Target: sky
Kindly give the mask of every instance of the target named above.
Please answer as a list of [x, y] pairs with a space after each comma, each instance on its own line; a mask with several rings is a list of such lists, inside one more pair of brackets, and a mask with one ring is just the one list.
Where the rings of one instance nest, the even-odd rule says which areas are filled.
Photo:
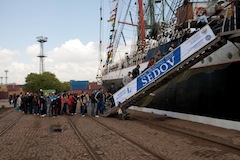
[[7, 71], [7, 83], [24, 84], [28, 74], [33, 73], [39, 73], [39, 69], [40, 59], [37, 57], [40, 53], [40, 44], [37, 40], [37, 37], [42, 36], [48, 38], [47, 42], [43, 43], [43, 50], [46, 57], [44, 60], [44, 70], [55, 74], [58, 79], [62, 82], [66, 82], [72, 80], [83, 80], [96, 81], [97, 72], [99, 60], [100, 22], [100, 3], [103, 2], [103, 21], [102, 26], [104, 31], [100, 33], [103, 35], [103, 39], [106, 34], [105, 31], [107, 27], [107, 21], [109, 17], [109, 0], [53, 0], [0, 0], [0, 77], [3, 77], [2, 82], [4, 85], [6, 82], [6, 69]]

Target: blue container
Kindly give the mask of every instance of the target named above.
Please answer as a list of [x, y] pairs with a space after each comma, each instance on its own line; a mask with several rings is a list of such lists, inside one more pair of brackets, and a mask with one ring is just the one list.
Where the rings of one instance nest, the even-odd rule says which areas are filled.
[[89, 89], [88, 86], [73, 86], [72, 85], [71, 90], [88, 90]]
[[89, 88], [89, 82], [87, 81], [70, 81], [71, 90], [88, 90]]
[[71, 80], [70, 83], [71, 87], [72, 85], [77, 86], [88, 86], [89, 85], [89, 81], [75, 81]]

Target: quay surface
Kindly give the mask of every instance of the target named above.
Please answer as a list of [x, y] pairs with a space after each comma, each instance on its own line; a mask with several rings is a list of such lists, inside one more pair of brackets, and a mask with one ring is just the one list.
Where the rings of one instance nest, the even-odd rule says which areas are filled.
[[114, 117], [101, 117], [97, 118], [89, 116], [90, 110], [84, 118], [79, 113], [80, 109], [78, 104], [78, 115], [70, 116], [63, 115], [55, 117], [42, 117], [31, 114], [25, 114], [15, 110], [9, 104], [7, 100], [0, 100], [0, 108], [3, 104], [6, 109], [0, 109], [0, 160], [39, 159], [56, 159], [61, 160], [68, 159], [107, 159], [111, 160], [132, 159], [154, 159], [203, 160], [213, 159], [224, 160], [229, 159], [234, 160], [240, 159], [240, 132], [235, 130], [231, 130], [192, 122], [161, 116], [149, 113], [145, 113], [136, 111], [130, 111], [133, 118], [132, 120], [120, 120]]

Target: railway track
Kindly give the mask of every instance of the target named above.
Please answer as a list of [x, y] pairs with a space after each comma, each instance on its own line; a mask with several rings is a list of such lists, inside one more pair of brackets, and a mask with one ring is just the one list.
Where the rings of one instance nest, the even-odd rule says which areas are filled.
[[[24, 115], [25, 114], [19, 114], [13, 119], [11, 119], [9, 123], [5, 124], [3, 125], [5, 126], [0, 126], [1, 130], [0, 131], [0, 137], [13, 127]], [[14, 110], [9, 110], [11, 111], [7, 111], [6, 113], [3, 113], [3, 116], [1, 113], [0, 119], [4, 118], [5, 116], [11, 113], [14, 114], [15, 114], [17, 113], [12, 111]]]
[[[240, 151], [238, 147], [230, 147], [221, 142], [215, 143], [213, 139], [201, 138], [201, 137], [190, 132], [186, 134], [187, 130], [182, 131], [175, 126], [164, 126], [164, 121], [155, 121], [147, 118], [145, 119], [140, 116], [134, 116], [133, 120], [127, 121], [121, 121], [117, 119], [94, 118], [87, 116], [84, 118], [78, 115], [74, 116], [69, 116], [49, 117], [41, 118], [37, 116], [27, 115], [17, 112], [11, 112], [1, 118], [0, 133], [4, 145], [8, 144], [10, 149], [16, 147], [11, 142], [15, 141], [13, 134], [27, 136], [18, 140], [21, 148], [24, 144], [26, 153], [33, 153], [32, 148], [35, 147], [34, 149], [40, 148], [47, 153], [49, 149], [55, 148], [61, 146], [59, 149], [67, 149], [71, 146], [78, 146], [70, 153], [77, 155], [73, 155], [69, 158], [79, 158], [99, 160], [104, 159], [136, 159], [143, 160], [147, 159], [151, 160], [172, 159], [184, 159], [187, 157], [192, 157], [192, 159], [199, 159], [203, 158], [208, 159], [216, 159], [223, 160], [230, 156], [240, 158]], [[14, 157], [14, 154], [28, 158], [32, 156], [32, 154], [22, 156], [23, 152], [17, 153], [18, 148], [15, 148], [8, 156]], [[64, 153], [64, 155], [61, 155], [62, 151], [58, 152], [59, 157], [69, 157], [69, 152]], [[54, 145], [47, 145], [46, 142], [53, 142]], [[27, 137], [36, 137], [36, 139], [30, 139]], [[49, 158], [52, 154], [44, 156]], [[26, 118], [19, 119], [24, 116]], [[5, 150], [2, 154], [7, 152]]]
[[[120, 133], [115, 129], [95, 119], [90, 116], [86, 116], [86, 118], [90, 118], [92, 121], [96, 122], [97, 126], [101, 127], [99, 128], [104, 128], [104, 131], [111, 133], [111, 135], [115, 137], [116, 141], [120, 139], [121, 140], [125, 142], [123, 143], [130, 145], [131, 143], [132, 148], [135, 148], [136, 150], [140, 150], [145, 153], [143, 153], [143, 154], [148, 156], [150, 160], [151, 159], [163, 160], [167, 159], [167, 158], [161, 155], [155, 153], [150, 149], [144, 146], [133, 140], [127, 136], [121, 133]], [[73, 122], [72, 118], [75, 118], [70, 116], [67, 116], [67, 119], [70, 125], [74, 130], [77, 136], [81, 142], [83, 142], [88, 151], [94, 159], [109, 159], [109, 157], [104, 158], [105, 154], [100, 157], [97, 152], [99, 152], [92, 146], [91, 146], [87, 139], [82, 133], [81, 135], [82, 130], [81, 129], [81, 133], [78, 128]], [[120, 145], [122, 144], [118, 144], [119, 151], [123, 149], [120, 149], [125, 147]], [[103, 151], [105, 153], [109, 151]], [[114, 158], [116, 158], [115, 156]]]
[[0, 119], [12, 112], [15, 111], [13, 109], [9, 109], [0, 113]]
[[79, 130], [78, 130], [76, 126], [73, 122], [71, 118], [68, 116], [66, 116], [67, 120], [74, 131], [79, 140], [83, 143], [89, 153], [94, 160], [98, 160], [101, 159], [97, 153], [95, 152], [94, 151], [94, 150], [88, 142], [81, 134]]
[[[210, 129], [210, 132], [202, 130], [203, 129], [198, 130], [191, 129], [191, 127], [183, 127], [175, 125], [172, 120], [170, 124], [164, 122], [164, 119], [158, 119], [164, 117], [154, 116], [149, 116], [138, 114], [135, 115], [133, 111], [133, 116], [132, 120], [121, 121], [118, 123], [116, 119], [111, 125], [113, 127], [120, 124], [119, 128], [123, 128], [122, 124], [124, 124], [126, 128], [133, 126], [133, 127], [129, 133], [127, 129], [119, 129], [115, 127], [119, 133], [122, 133], [128, 135], [133, 139], [139, 143], [138, 135], [140, 138], [144, 134], [138, 134], [136, 131], [137, 126], [142, 129], [145, 128], [144, 132], [147, 134], [143, 136], [150, 136], [149, 137], [150, 142], [146, 141], [141, 144], [152, 149], [159, 147], [158, 146], [158, 140], [160, 145], [165, 146], [162, 151], [156, 149], [155, 153], [160, 153], [167, 157], [174, 157], [175, 155], [171, 156], [165, 154], [164, 151], [166, 149], [171, 152], [178, 149], [186, 152], [186, 156], [197, 156], [194, 158], [203, 157], [207, 158], [205, 159], [210, 159], [214, 157], [218, 159], [226, 159], [228, 153], [234, 157], [240, 157], [240, 146], [238, 142], [238, 138], [239, 134], [238, 132], [230, 132], [225, 136], [221, 137], [221, 129], [218, 134], [214, 135], [215, 134], [209, 134], [213, 128], [209, 127], [203, 128], [206, 129]], [[156, 141], [152, 141], [153, 137], [156, 137]], [[136, 135], [132, 135], [131, 132], [136, 132]], [[217, 153], [215, 153], [215, 150], [220, 151]], [[199, 126], [195, 126], [196, 129]], [[139, 130], [140, 133], [143, 130]], [[185, 144], [180, 142], [184, 142], [185, 140]], [[181, 155], [181, 152], [178, 153]], [[106, 122], [100, 121], [104, 123]]]
[[204, 141], [207, 143], [211, 143], [217, 145], [218, 145], [239, 155], [240, 155], [240, 146], [236, 144], [231, 143], [228, 141], [209, 135], [204, 134], [196, 131], [182, 128], [164, 123], [161, 123], [148, 120], [134, 117], [133, 120], [135, 120], [145, 125], [160, 129], [164, 129], [167, 131], [176, 132], [174, 133], [180, 134], [184, 136], [192, 137], [200, 141]]
[[104, 123], [101, 122], [97, 120], [96, 119], [89, 116], [91, 119], [98, 123], [102, 126], [106, 128], [112, 132], [114, 132], [114, 133], [122, 138], [123, 138], [129, 142], [140, 148], [146, 152], [152, 155], [158, 159], [159, 160], [163, 160], [168, 159], [162, 155], [157, 154], [152, 151], [152, 150], [148, 148], [143, 146], [143, 145], [138, 143], [122, 133], [119, 132], [115, 129], [114, 128], [104, 124]]

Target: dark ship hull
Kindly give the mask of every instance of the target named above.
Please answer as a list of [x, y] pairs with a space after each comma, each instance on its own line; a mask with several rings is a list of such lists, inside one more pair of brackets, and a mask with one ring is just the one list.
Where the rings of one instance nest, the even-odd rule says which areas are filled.
[[150, 99], [152, 99], [149, 104], [146, 104], [146, 108], [147, 107], [163, 110], [176, 112], [209, 117], [230, 120], [236, 121], [240, 121], [239, 112], [239, 108], [237, 104], [239, 103], [239, 95], [235, 93], [240, 90], [240, 77], [235, 74], [239, 72], [240, 66], [240, 62], [236, 62], [234, 63], [196, 69], [187, 70], [181, 75], [166, 85], [155, 91], [155, 96]]

